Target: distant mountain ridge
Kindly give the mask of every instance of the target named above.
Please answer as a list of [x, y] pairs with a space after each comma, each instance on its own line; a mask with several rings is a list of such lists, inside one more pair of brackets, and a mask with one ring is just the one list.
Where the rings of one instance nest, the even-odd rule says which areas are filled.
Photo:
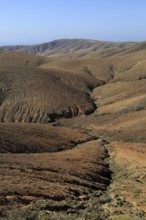
[[4, 46], [0, 47], [0, 50], [5, 50], [20, 51], [32, 54], [42, 55], [46, 56], [71, 55], [75, 54], [80, 57], [82, 56], [86, 56], [90, 54], [95, 55], [100, 55], [109, 54], [113, 53], [113, 49], [115, 54], [128, 49], [138, 44], [139, 43], [131, 42], [117, 42], [103, 41], [83, 39], [59, 39], [61, 40], [56, 40], [46, 43], [39, 44], [35, 45], [26, 46], [24, 45], [8, 46]]

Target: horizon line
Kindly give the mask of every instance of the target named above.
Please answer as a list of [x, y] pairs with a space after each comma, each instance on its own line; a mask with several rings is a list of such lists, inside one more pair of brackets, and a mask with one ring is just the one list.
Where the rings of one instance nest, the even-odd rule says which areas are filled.
[[8, 43], [4, 44], [0, 44], [0, 47], [11, 46], [27, 46], [25, 47], [29, 46], [27, 47], [32, 46], [34, 46], [42, 44], [50, 43], [56, 41], [71, 40], [85, 40], [101, 42], [121, 43], [138, 43], [143, 42], [146, 40], [142, 41], [117, 41], [105, 40], [101, 40], [86, 38], [59, 38], [57, 39], [52, 40], [48, 41], [35, 43], [26, 44], [28, 43], [21, 44], [21, 43], [16, 44], [18, 43], [14, 44], [16, 43], [12, 44], [10, 43], [6, 44]]

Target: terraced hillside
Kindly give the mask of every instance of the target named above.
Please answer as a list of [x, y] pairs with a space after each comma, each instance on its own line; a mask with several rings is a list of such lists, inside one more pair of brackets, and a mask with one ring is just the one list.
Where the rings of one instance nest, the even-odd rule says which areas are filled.
[[[47, 45], [47, 49], [35, 52], [44, 56], [39, 56], [13, 51], [0, 51], [0, 167], [1, 171], [0, 196], [0, 213], [1, 219], [17, 219], [21, 218], [29, 219], [30, 215], [32, 219], [110, 219], [146, 219], [146, 213], [146, 136], [146, 64], [145, 57], [146, 53], [145, 42], [137, 43], [110, 43], [90, 41], [63, 40]], [[8, 49], [22, 49], [18, 47]], [[52, 44], [52, 53], [49, 51]]]

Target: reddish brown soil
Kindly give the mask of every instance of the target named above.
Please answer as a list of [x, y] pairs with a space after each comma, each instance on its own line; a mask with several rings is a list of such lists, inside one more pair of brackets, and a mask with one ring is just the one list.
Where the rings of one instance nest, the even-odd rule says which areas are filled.
[[10, 123], [12, 124], [6, 123], [1, 123], [0, 126], [0, 153], [34, 153], [49, 152], [53, 152], [65, 150], [70, 149], [77, 145], [79, 143], [94, 139], [95, 138], [93, 138], [87, 134], [74, 130], [63, 128], [59, 128], [47, 125], [36, 124], [32, 124]]
[[15, 202], [15, 207], [19, 206], [28, 205], [33, 201], [37, 201], [45, 199], [48, 201], [52, 200], [52, 203], [56, 201], [65, 201], [72, 200], [70, 206], [75, 205], [76, 201], [81, 198], [79, 196], [87, 195], [91, 193], [100, 189], [104, 190], [109, 183], [110, 173], [108, 169], [108, 164], [104, 160], [107, 156], [107, 152], [102, 141], [98, 140], [96, 141], [92, 141], [78, 145], [73, 149], [55, 153], [51, 153], [15, 154], [0, 154], [0, 176], [1, 181], [0, 196], [0, 205], [2, 209], [9, 207]]
[[[61, 57], [59, 59], [55, 57], [49, 58], [36, 57], [22, 54], [18, 57], [17, 53], [0, 52], [1, 61], [0, 80], [0, 120], [5, 123], [0, 124], [0, 196], [0, 204], [1, 210], [6, 210], [26, 207], [31, 213], [35, 211], [40, 214], [41, 210], [47, 210], [48, 219], [55, 213], [63, 213], [63, 215], [73, 214], [75, 218], [80, 217], [84, 219], [115, 219], [123, 216], [130, 219], [145, 219], [146, 205], [146, 163], [146, 76], [145, 71], [146, 65], [144, 48], [140, 49], [143, 44], [120, 52], [116, 54], [117, 50], [100, 51], [100, 57], [93, 56], [76, 58], [76, 55], [67, 58]], [[39, 125], [39, 123], [51, 123], [56, 126]], [[6, 124], [10, 122], [24, 122], [18, 123]], [[29, 124], [33, 121], [38, 124]]]

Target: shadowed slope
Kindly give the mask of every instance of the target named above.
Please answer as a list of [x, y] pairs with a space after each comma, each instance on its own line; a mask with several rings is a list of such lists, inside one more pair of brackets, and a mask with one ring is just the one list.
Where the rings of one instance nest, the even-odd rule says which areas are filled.
[[77, 131], [69, 129], [53, 127], [46, 125], [30, 124], [14, 123], [8, 124], [10, 123], [1, 123], [0, 126], [0, 153], [9, 153], [7, 152], [16, 153], [32, 153], [51, 152], [55, 152], [69, 149], [74, 147], [79, 143], [87, 141], [93, 138], [84, 133]]

